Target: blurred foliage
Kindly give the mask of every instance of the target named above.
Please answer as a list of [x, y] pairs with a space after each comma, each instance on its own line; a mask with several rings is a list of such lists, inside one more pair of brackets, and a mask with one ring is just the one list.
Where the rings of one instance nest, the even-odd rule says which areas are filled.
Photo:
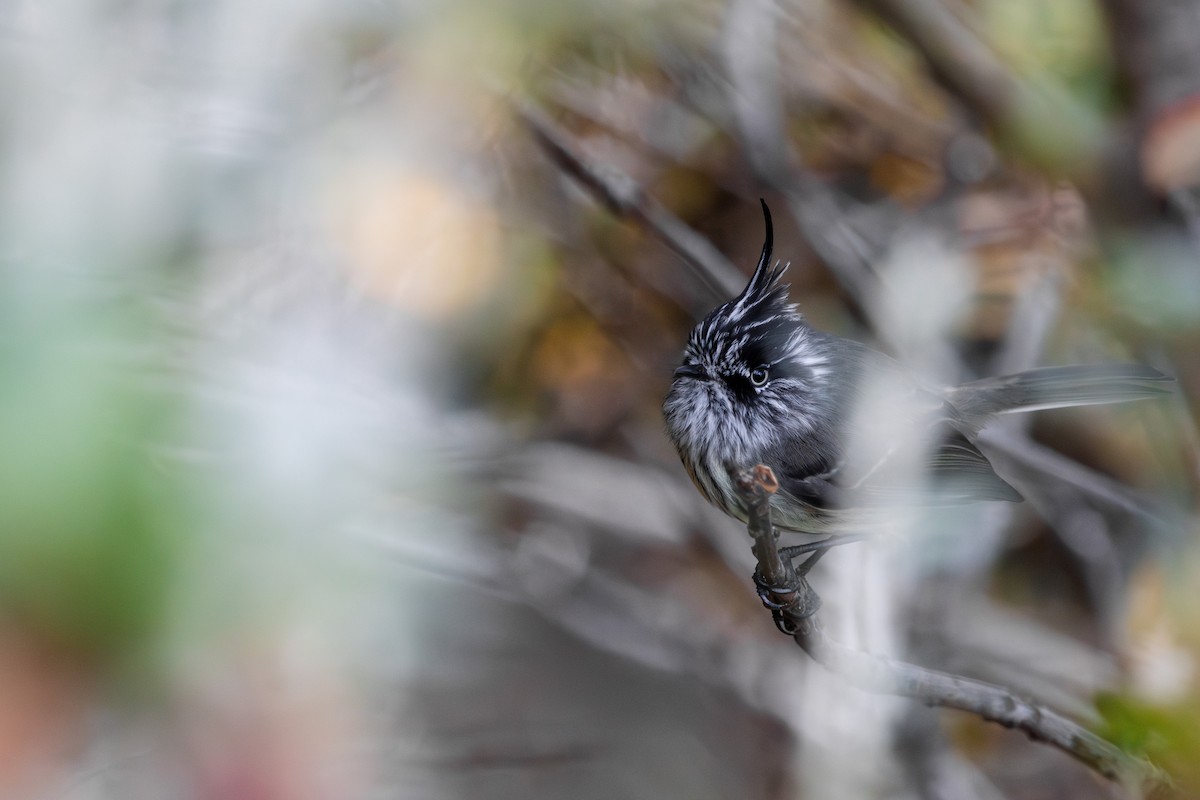
[[1062, 82], [1091, 107], [1101, 111], [1108, 111], [1113, 104], [1112, 87], [1113, 79], [1109, 39], [1112, 34], [1098, 4], [1089, 0], [1068, 0], [1056, 3], [1047, 3], [1036, 0], [988, 0], [977, 4], [981, 20], [986, 26], [988, 37], [1014, 69], [1033, 76], [1043, 75]]
[[1097, 731], [1129, 752], [1147, 757], [1176, 781], [1181, 789], [1200, 786], [1200, 766], [1195, 758], [1200, 752], [1200, 726], [1196, 725], [1195, 709], [1200, 703], [1200, 696], [1182, 698], [1180, 703], [1168, 705], [1157, 705], [1126, 695], [1101, 694], [1096, 698], [1097, 708], [1104, 718]]
[[162, 634], [163, 619], [178, 572], [185, 518], [186, 487], [150, 457], [146, 444], [162, 438], [177, 415], [172, 399], [144, 391], [137, 378], [99, 354], [126, 341], [152, 338], [154, 327], [128, 314], [83, 309], [29, 332], [23, 347], [7, 347], [0, 393], [0, 531], [0, 593], [5, 607], [25, 624], [85, 657], [107, 658], [145, 645], [149, 636]]

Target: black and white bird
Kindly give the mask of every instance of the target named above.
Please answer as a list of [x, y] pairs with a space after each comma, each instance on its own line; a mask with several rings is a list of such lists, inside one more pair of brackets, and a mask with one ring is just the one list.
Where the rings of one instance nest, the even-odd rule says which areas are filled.
[[[1172, 379], [1153, 368], [1131, 364], [1079, 365], [1040, 368], [940, 389], [923, 384], [893, 359], [858, 342], [814, 330], [788, 299], [788, 286], [780, 281], [787, 266], [771, 263], [773, 237], [770, 213], [764, 201], [765, 241], [756, 269], [742, 293], [715, 309], [693, 329], [663, 407], [667, 430], [700, 494], [730, 515], [745, 522], [746, 514], [727, 470], [764, 464], [772, 469], [781, 486], [771, 500], [774, 523], [781, 528], [812, 533], [856, 533], [898, 505], [944, 506], [992, 500], [1013, 501], [1021, 499], [973, 442], [974, 434], [995, 417], [1006, 413], [1139, 400], [1169, 392]], [[883, 386], [883, 415], [878, 402], [865, 404], [865, 394]]]

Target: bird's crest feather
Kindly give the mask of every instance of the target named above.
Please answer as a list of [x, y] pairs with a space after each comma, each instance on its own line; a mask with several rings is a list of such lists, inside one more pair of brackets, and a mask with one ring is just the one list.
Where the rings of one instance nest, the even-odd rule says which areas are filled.
[[773, 226], [770, 211], [765, 201], [760, 198], [760, 203], [763, 211], [765, 227], [765, 241], [755, 270], [746, 287], [730, 304], [729, 316], [735, 320], [755, 312], [761, 313], [781, 303], [786, 302], [788, 288], [780, 282], [789, 265], [777, 261], [772, 267], [771, 258], [773, 246]]

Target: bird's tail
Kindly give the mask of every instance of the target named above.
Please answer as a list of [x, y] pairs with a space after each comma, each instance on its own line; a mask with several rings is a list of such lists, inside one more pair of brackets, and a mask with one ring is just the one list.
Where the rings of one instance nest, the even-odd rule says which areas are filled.
[[960, 385], [949, 391], [948, 399], [966, 422], [977, 425], [998, 414], [1077, 406], [1129, 402], [1163, 395], [1172, 391], [1174, 379], [1148, 366], [1132, 364], [1099, 364], [1039, 368], [1015, 374], [988, 378]]

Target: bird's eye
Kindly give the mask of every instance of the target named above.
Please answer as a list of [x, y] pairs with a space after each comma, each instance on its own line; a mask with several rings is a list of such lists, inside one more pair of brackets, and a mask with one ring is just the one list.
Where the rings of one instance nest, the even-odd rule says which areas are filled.
[[764, 366], [753, 369], [750, 375], [751, 382], [755, 387], [760, 388], [764, 386], [767, 382], [769, 377], [769, 370]]

